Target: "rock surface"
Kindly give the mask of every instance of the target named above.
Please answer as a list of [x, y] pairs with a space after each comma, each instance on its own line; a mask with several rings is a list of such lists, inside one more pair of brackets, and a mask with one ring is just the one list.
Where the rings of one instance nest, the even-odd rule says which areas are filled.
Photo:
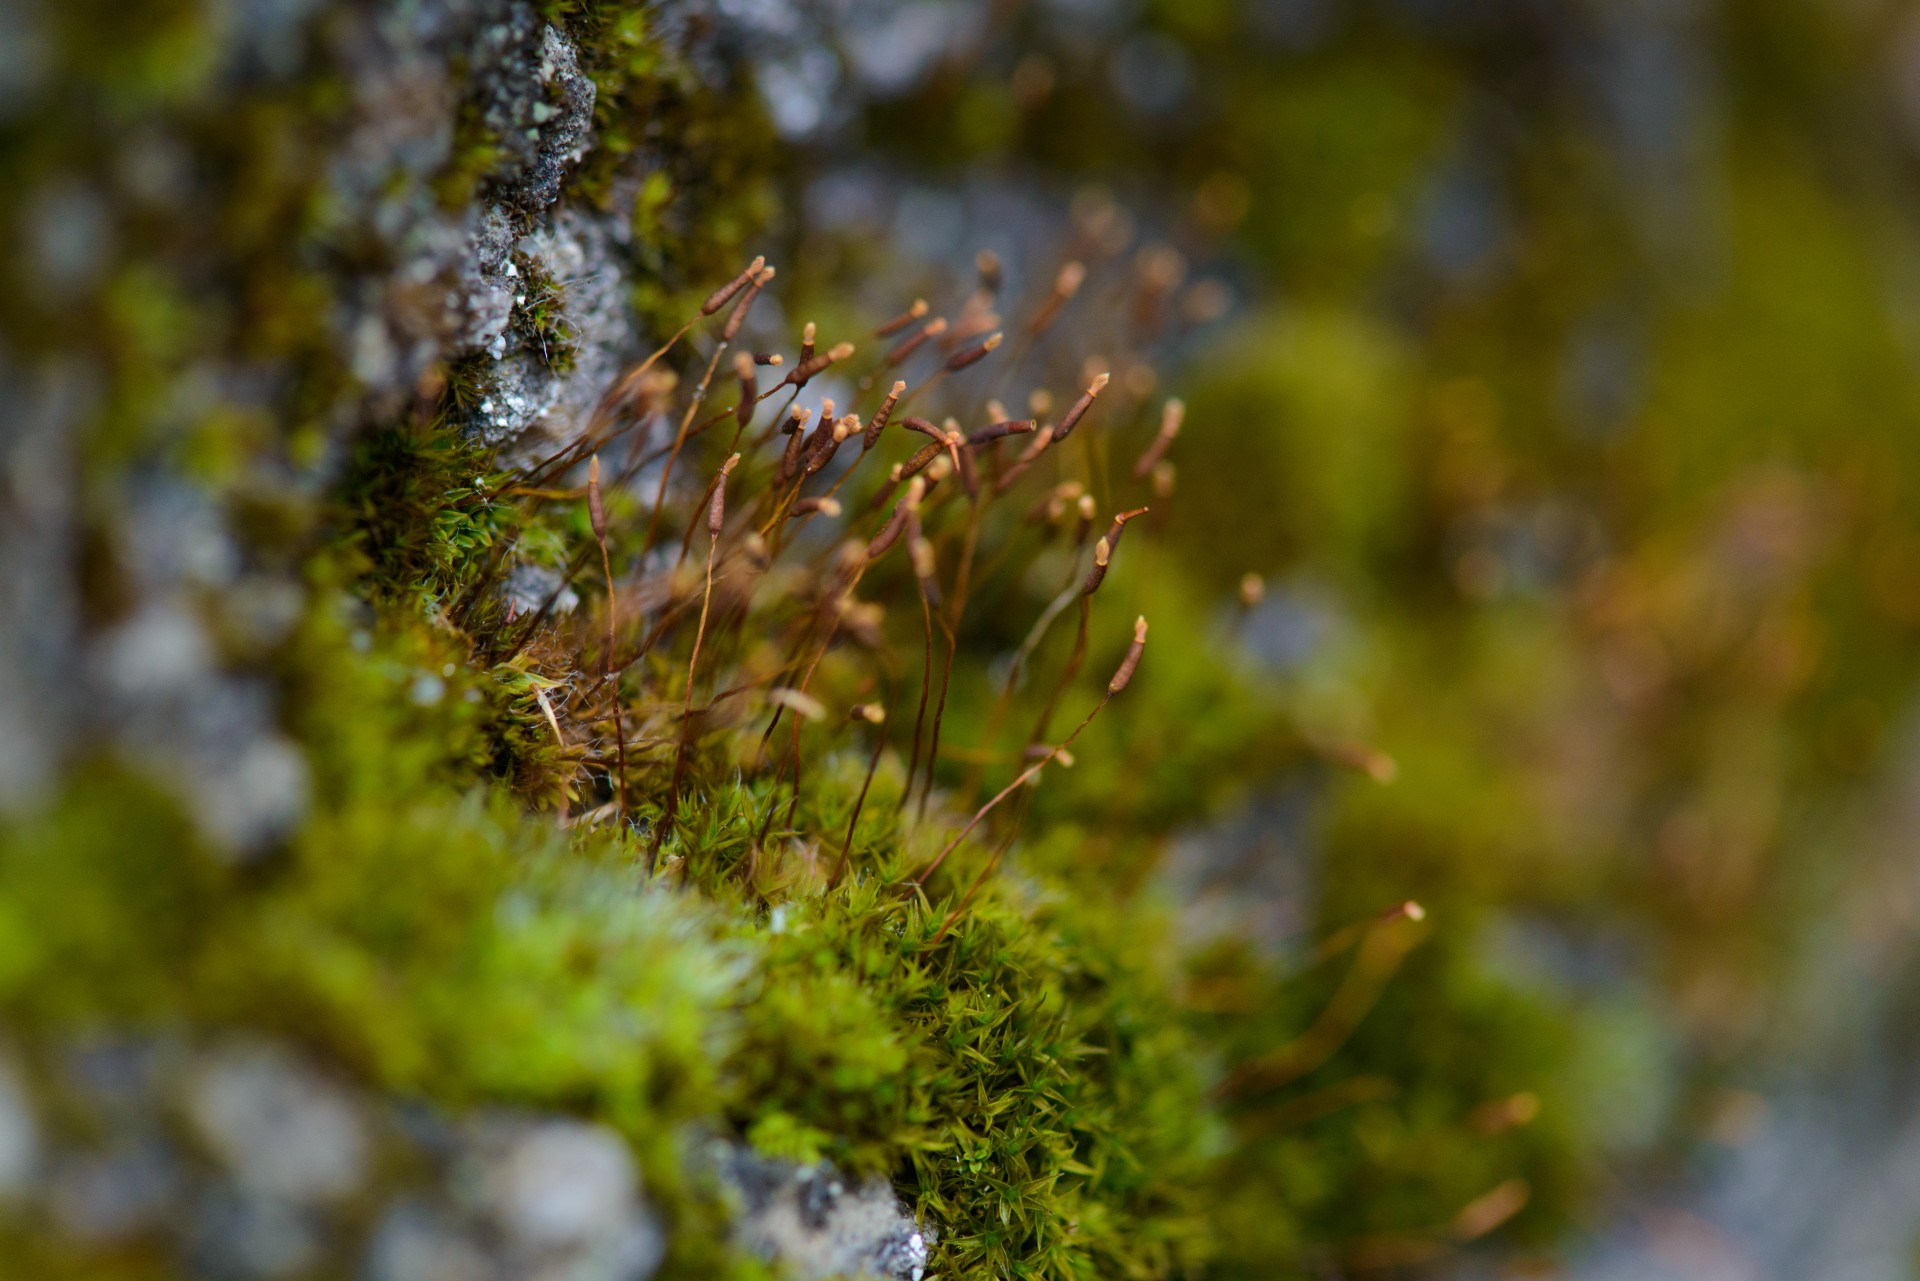
[[[287, 3], [226, 6], [194, 36], [214, 75], [172, 96], [120, 134], [63, 138], [77, 166], [22, 197], [36, 214], [21, 271], [48, 286], [48, 305], [78, 310], [129, 269], [178, 294], [177, 342], [134, 377], [80, 335], [52, 356], [26, 357], [19, 341], [0, 342], [0, 400], [9, 406], [0, 448], [0, 808], [39, 796], [73, 753], [106, 741], [174, 786], [210, 839], [236, 862], [269, 853], [302, 819], [310, 786], [305, 760], [280, 729], [274, 691], [260, 668], [301, 612], [304, 589], [289, 557], [236, 531], [237, 506], [306, 506], [336, 472], [362, 428], [409, 414], [440, 369], [459, 381], [453, 414], [487, 443], [532, 451], [573, 429], [641, 339], [632, 308], [634, 195], [657, 157], [645, 147], [626, 156], [622, 176], [592, 201], [569, 197], [566, 184], [593, 147], [597, 88], [576, 41], [524, 0], [423, 0], [405, 5]], [[165, 446], [237, 419], [234, 466], [216, 483], [178, 468]], [[141, 448], [82, 487], [79, 449], [106, 418]], [[56, 112], [52, 78], [17, 78], [0, 88], [0, 110]], [[259, 358], [238, 356], [262, 306], [288, 309], [270, 322], [295, 335]], [[83, 176], [79, 161], [105, 148], [117, 187]], [[53, 20], [29, 3], [11, 22], [27, 36]], [[237, 233], [194, 236], [193, 230], [258, 222], [257, 249]], [[662, 23], [662, 30], [692, 42], [698, 23]], [[83, 554], [103, 562], [84, 583], [77, 568]]]
[[27, 1205], [69, 1242], [99, 1248], [135, 1242], [161, 1245], [189, 1275], [241, 1279], [360, 1274], [381, 1281], [645, 1281], [661, 1263], [665, 1241], [624, 1138], [609, 1129], [552, 1113], [488, 1111], [456, 1119], [365, 1094], [330, 1076], [284, 1043], [249, 1039], [200, 1046], [152, 1038], [107, 1036], [72, 1045], [47, 1075], [61, 1079], [36, 1101], [24, 1075], [10, 1064], [0, 1069], [0, 1208]]
[[736, 1204], [736, 1235], [743, 1247], [760, 1257], [779, 1260], [797, 1279], [820, 1281], [830, 1277], [861, 1276], [922, 1281], [933, 1236], [906, 1213], [885, 1179], [855, 1183], [826, 1163], [802, 1164], [763, 1157], [742, 1146], [720, 1143], [709, 1154], [713, 1167]]

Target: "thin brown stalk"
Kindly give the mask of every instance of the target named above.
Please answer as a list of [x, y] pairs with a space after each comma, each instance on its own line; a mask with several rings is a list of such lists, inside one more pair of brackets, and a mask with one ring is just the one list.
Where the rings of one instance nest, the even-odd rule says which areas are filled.
[[727, 348], [727, 341], [723, 339], [717, 343], [699, 384], [682, 417], [676, 436], [662, 472], [641, 553], [643, 559], [652, 549], [656, 540], [667, 491], [675, 465], [688, 437], [689, 431], [721, 359]]
[[[590, 524], [601, 554], [607, 594], [607, 637], [603, 665], [603, 683], [611, 685], [614, 656], [617, 643], [617, 598], [607, 541], [608, 525], [600, 484], [600, 459], [596, 453], [590, 463], [587, 490]], [[616, 733], [618, 767], [617, 796], [620, 816], [625, 820], [628, 812], [626, 753], [623, 712], [616, 685], [612, 702], [613, 719]]]
[[918, 770], [926, 710], [932, 683], [933, 629], [933, 611], [923, 587], [919, 594], [923, 612], [924, 638], [922, 684], [915, 722], [907, 781], [896, 808], [903, 812], [908, 803], [913, 789], [913, 782]]
[[852, 709], [851, 715], [853, 719], [866, 721], [873, 726], [875, 742], [860, 790], [850, 816], [843, 846], [827, 883], [829, 889], [838, 885], [847, 868], [852, 844], [859, 819], [880, 759], [887, 741], [886, 726], [887, 722], [884, 708], [878, 705], [861, 704]]
[[1135, 621], [1133, 642], [1102, 697], [1078, 726], [1059, 744], [1046, 750], [1044, 755], [977, 810], [964, 827], [951, 838], [934, 859], [911, 883], [921, 887], [961, 842], [996, 806], [1035, 776], [1049, 763], [1064, 756], [1070, 746], [1091, 724], [1108, 703], [1130, 683], [1143, 653], [1147, 634], [1147, 622], [1143, 615]]
[[928, 943], [929, 947], [938, 945], [946, 936], [971, 904], [990, 875], [998, 866], [1018, 835], [1019, 827], [1017, 822], [1009, 828], [960, 900], [949, 913], [932, 939]]
[[708, 528], [710, 536], [701, 609], [689, 662], [675, 763], [664, 813], [654, 832], [649, 855], [649, 872], [654, 871], [661, 846], [675, 819], [680, 787], [684, 777], [692, 716], [691, 708], [699, 658], [710, 610], [716, 553], [724, 523], [725, 480], [742, 458], [737, 453], [730, 456], [723, 465], [708, 508]]

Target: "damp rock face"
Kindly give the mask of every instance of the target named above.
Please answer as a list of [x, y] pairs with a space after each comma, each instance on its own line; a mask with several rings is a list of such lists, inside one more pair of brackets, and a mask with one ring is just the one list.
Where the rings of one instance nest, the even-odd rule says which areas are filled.
[[[8, 41], [35, 51], [31, 76], [0, 68], [0, 120], [41, 120], [46, 164], [22, 180], [14, 254], [28, 304], [0, 319], [0, 401], [10, 406], [0, 456], [0, 811], [33, 802], [80, 755], [107, 745], [172, 788], [212, 846], [236, 864], [272, 854], [305, 818], [313, 793], [310, 764], [283, 730], [271, 662], [306, 604], [297, 543], [263, 541], [236, 513], [280, 512], [266, 526], [295, 527], [341, 471], [364, 432], [430, 411], [509, 455], [543, 454], [580, 423], [644, 337], [631, 305], [637, 276], [676, 280], [677, 265], [634, 237], [636, 199], [650, 173], [688, 170], [697, 144], [623, 108], [618, 157], [582, 192], [583, 165], [596, 156], [595, 112], [607, 106], [595, 77], [611, 62], [627, 84], [633, 48], [596, 48], [602, 29], [547, 20], [530, 0], [352, 0], [183, 7], [176, 41], [154, 65], [192, 64], [137, 111], [63, 112], [63, 83], [93, 84], [109, 46], [68, 38], [52, 0], [24, 0], [7, 17]], [[635, 8], [666, 96], [704, 94], [733, 72], [710, 27]], [[86, 317], [116, 289], [148, 308], [152, 350], [135, 350]], [[211, 474], [176, 465], [184, 441], [205, 441], [224, 462]], [[112, 469], [79, 465], [106, 422], [121, 451]], [[670, 203], [664, 216], [699, 224]], [[683, 226], [675, 243], [703, 243]]]
[[664, 1256], [665, 1239], [626, 1141], [606, 1127], [547, 1112], [482, 1111], [460, 1118], [356, 1089], [282, 1043], [252, 1038], [201, 1045], [142, 1037], [105, 1037], [74, 1045], [29, 1071], [11, 1059], [0, 1060], [0, 1223], [23, 1210], [67, 1250], [137, 1247], [172, 1257], [188, 1276], [247, 1281], [349, 1275], [388, 1281], [647, 1281]]
[[186, 1094], [186, 1109], [202, 1141], [222, 1160], [238, 1185], [252, 1193], [302, 1206], [322, 1206], [350, 1198], [365, 1180], [371, 1153], [365, 1122], [347, 1094], [285, 1052], [263, 1044], [229, 1051], [212, 1057], [192, 1075]]
[[763, 1258], [780, 1262], [792, 1276], [809, 1280], [853, 1276], [922, 1281], [933, 1237], [907, 1214], [885, 1179], [854, 1183], [825, 1162], [807, 1165], [768, 1158], [733, 1144], [717, 1144], [710, 1155], [717, 1176], [736, 1204], [735, 1235], [742, 1247]]
[[665, 1238], [642, 1197], [638, 1172], [623, 1139], [604, 1127], [532, 1114], [500, 1114], [478, 1117], [449, 1131], [442, 1142], [444, 1176], [438, 1189], [424, 1189], [391, 1200], [381, 1216], [367, 1251], [365, 1273], [372, 1281], [438, 1281], [442, 1277], [510, 1281], [646, 1281], [664, 1255]]

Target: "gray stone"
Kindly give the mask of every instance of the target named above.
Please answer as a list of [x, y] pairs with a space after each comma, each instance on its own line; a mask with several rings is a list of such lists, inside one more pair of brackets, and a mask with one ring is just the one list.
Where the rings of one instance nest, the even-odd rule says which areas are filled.
[[638, 1174], [624, 1140], [607, 1128], [565, 1119], [495, 1116], [478, 1119], [468, 1127], [454, 1182], [457, 1198], [503, 1237], [516, 1275], [546, 1281], [641, 1281], [655, 1270], [664, 1252], [664, 1239], [640, 1195]]
[[41, 1161], [41, 1147], [38, 1122], [24, 1082], [9, 1058], [0, 1054], [0, 1203], [19, 1199], [31, 1192]]
[[347, 1093], [283, 1049], [265, 1043], [231, 1047], [211, 1054], [194, 1071], [187, 1087], [186, 1107], [200, 1137], [229, 1170], [242, 1190], [303, 1206], [326, 1205], [358, 1193], [369, 1171], [372, 1144], [361, 1109]]
[[552, 613], [558, 615], [570, 614], [578, 606], [579, 596], [571, 587], [563, 586], [562, 574], [552, 569], [527, 563], [514, 565], [503, 581], [502, 594], [515, 615], [539, 610], [552, 598]]
[[116, 1242], [157, 1229], [170, 1220], [182, 1178], [177, 1159], [165, 1141], [154, 1135], [118, 1134], [102, 1149], [63, 1153], [55, 1163], [48, 1187], [48, 1207], [52, 1221], [69, 1237], [94, 1245]]
[[735, 1236], [741, 1246], [760, 1257], [780, 1262], [792, 1276], [808, 1281], [855, 1275], [921, 1281], [934, 1235], [905, 1212], [889, 1183], [879, 1178], [855, 1185], [826, 1162], [804, 1165], [763, 1157], [740, 1145], [719, 1142], [709, 1154], [721, 1182], [736, 1202]]
[[267, 1281], [308, 1272], [324, 1251], [324, 1236], [311, 1215], [275, 1198], [256, 1194], [223, 1182], [207, 1189], [196, 1204], [188, 1251], [195, 1275], [213, 1281]]
[[482, 1241], [444, 1214], [421, 1202], [409, 1200], [394, 1206], [383, 1218], [374, 1235], [366, 1261], [365, 1274], [367, 1281], [494, 1281], [501, 1277]]

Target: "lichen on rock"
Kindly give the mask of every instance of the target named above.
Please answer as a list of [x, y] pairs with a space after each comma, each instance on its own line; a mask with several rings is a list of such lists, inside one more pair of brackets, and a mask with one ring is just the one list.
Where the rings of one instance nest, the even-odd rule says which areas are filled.
[[852, 1180], [826, 1162], [804, 1164], [765, 1157], [737, 1144], [716, 1142], [706, 1156], [735, 1206], [734, 1237], [757, 1257], [780, 1261], [798, 1281], [824, 1281], [828, 1278], [865, 1276], [895, 1281], [922, 1281], [936, 1232], [906, 1213], [892, 1187], [883, 1179]]

